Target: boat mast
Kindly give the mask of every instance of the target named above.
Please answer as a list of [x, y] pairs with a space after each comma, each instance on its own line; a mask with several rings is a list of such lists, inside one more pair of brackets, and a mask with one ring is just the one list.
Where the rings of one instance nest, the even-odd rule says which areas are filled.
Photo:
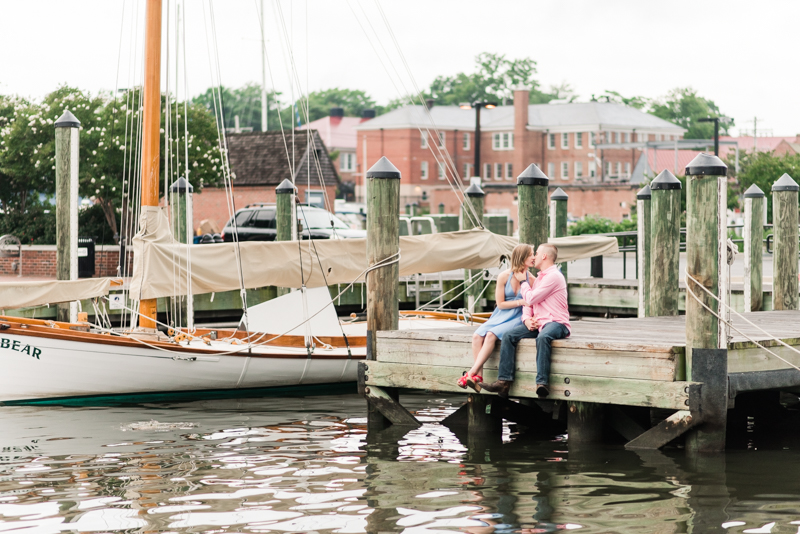
[[[160, 84], [162, 0], [147, 0], [146, 14], [145, 61], [143, 96], [143, 120], [142, 127], [143, 137], [141, 171], [141, 206], [157, 206], [159, 201], [160, 119]], [[157, 299], [143, 299], [140, 303], [139, 327], [143, 328], [156, 329]]]

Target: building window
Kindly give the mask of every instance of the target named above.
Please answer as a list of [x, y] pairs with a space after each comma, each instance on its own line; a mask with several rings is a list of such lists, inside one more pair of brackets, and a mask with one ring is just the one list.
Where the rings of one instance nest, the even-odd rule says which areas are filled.
[[421, 179], [423, 180], [427, 180], [428, 178], [428, 169], [429, 165], [427, 161], [422, 161], [420, 166], [421, 172]]
[[626, 178], [630, 178], [631, 174], [631, 164], [632, 163], [629, 162], [625, 163], [625, 174]]
[[617, 131], [613, 132], [613, 142], [615, 143], [619, 143], [620, 135], [619, 137], [619, 132], [615, 132]]
[[509, 150], [513, 149], [513, 133], [494, 133], [493, 136], [493, 150]]
[[575, 148], [578, 149], [582, 149], [583, 147], [583, 141], [582, 132], [577, 132], [573, 135], [575, 135]]
[[640, 142], [646, 142], [648, 141], [647, 136], [647, 134], [643, 133], [637, 133], [637, 141]]
[[612, 176], [612, 163], [609, 161], [607, 161], [606, 164], [606, 169], [605, 173], [607, 178]]
[[575, 161], [575, 177], [578, 178], [582, 178], [583, 176], [583, 162], [579, 161]]
[[491, 180], [491, 164], [489, 163], [484, 163], [483, 175], [483, 179], [486, 180]]
[[561, 148], [564, 149], [568, 149], [569, 147], [569, 134], [567, 133], [562, 133], [561, 136]]
[[596, 177], [596, 161], [592, 160], [593, 161], [589, 161], [589, 165], [588, 168], [589, 172], [589, 176], [593, 178]]
[[616, 176], [620, 176], [621, 172], [621, 166], [620, 162], [616, 162], [615, 165], [615, 174]]
[[630, 133], [628, 132], [626, 132], [623, 134], [624, 138], [624, 142], [626, 143], [630, 142]]
[[464, 179], [468, 179], [471, 175], [472, 164], [468, 163], [465, 163], [463, 167], [463, 173], [462, 178]]
[[464, 133], [463, 136], [462, 143], [462, 147], [464, 151], [466, 151], [470, 150], [470, 134], [468, 133]]
[[494, 166], [494, 178], [497, 180], [501, 180], [503, 179], [502, 170], [503, 172], [503, 167], [502, 163], [495, 163]]
[[550, 133], [552, 134], [548, 134], [548, 149], [555, 149], [555, 134]]
[[444, 162], [439, 162], [437, 163], [438, 169], [438, 179], [440, 180], [444, 180], [445, 178], [445, 173], [446, 171]]
[[594, 132], [590, 132], [590, 140], [589, 145], [590, 143], [590, 148], [594, 148], [595, 147], [596, 139], [596, 133]]
[[428, 134], [427, 130], [423, 130], [421, 133], [421, 142], [420, 146], [423, 150], [424, 149], [428, 148], [428, 142], [427, 137], [428, 139]]
[[662, 139], [662, 134], [656, 134], [655, 137], [655, 141], [661, 141]]
[[355, 154], [351, 153], [341, 153], [339, 158], [340, 162], [340, 166], [339, 170], [343, 172], [353, 172], [355, 165]]
[[555, 164], [551, 162], [547, 164], [547, 174], [548, 178], [553, 178], [555, 174]]
[[506, 170], [506, 180], [511, 180], [513, 177], [513, 168], [512, 163], [507, 163], [505, 164]]
[[569, 178], [569, 163], [567, 162], [562, 162], [561, 165], [561, 176], [562, 180], [568, 180]]
[[439, 148], [445, 148], [445, 132], [438, 132]]

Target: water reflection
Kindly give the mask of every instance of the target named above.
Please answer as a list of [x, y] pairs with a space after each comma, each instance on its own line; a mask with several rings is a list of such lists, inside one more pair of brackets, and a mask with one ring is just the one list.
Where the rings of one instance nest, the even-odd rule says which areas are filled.
[[393, 428], [366, 436], [363, 401], [354, 395], [309, 398], [240, 400], [99, 409], [0, 407], [0, 532], [49, 533], [68, 531], [95, 532], [402, 532], [407, 534], [578, 531], [585, 532], [797, 532], [800, 519], [800, 490], [794, 470], [798, 440], [784, 436], [774, 451], [764, 443], [720, 456], [687, 460], [681, 451], [637, 453], [611, 448], [571, 450], [563, 435], [517, 434], [511, 426], [495, 441], [470, 442], [438, 423], [463, 399], [404, 396], [404, 403], [419, 413], [424, 426], [411, 432]]

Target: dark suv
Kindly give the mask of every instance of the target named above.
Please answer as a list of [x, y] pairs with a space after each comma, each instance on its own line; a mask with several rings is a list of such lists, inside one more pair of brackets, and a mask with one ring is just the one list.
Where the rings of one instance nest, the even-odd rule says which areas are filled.
[[[301, 239], [326, 239], [359, 238], [366, 237], [366, 231], [352, 229], [337, 217], [324, 209], [299, 204], [297, 208], [297, 216], [302, 229]], [[262, 204], [246, 207], [237, 211], [235, 215], [236, 224], [238, 229], [239, 241], [273, 241], [276, 237], [276, 204]], [[233, 219], [226, 224], [222, 235], [225, 242], [233, 242]]]

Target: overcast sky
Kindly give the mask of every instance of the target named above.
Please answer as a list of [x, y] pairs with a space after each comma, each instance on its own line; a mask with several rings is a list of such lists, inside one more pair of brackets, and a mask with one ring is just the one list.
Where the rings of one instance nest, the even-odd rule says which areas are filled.
[[[800, 108], [797, 104], [800, 71], [794, 63], [800, 7], [798, 0], [728, 1], [555, 0], [549, 1], [381, 0], [381, 7], [413, 77], [422, 89], [436, 76], [474, 70], [474, 57], [483, 51], [505, 54], [511, 58], [531, 57], [539, 64], [537, 77], [544, 88], [567, 81], [584, 101], [609, 89], [624, 94], [659, 98], [675, 87], [691, 86], [717, 103], [722, 112], [734, 118], [739, 128], [751, 129], [754, 116], [760, 126], [776, 135], [800, 134]], [[145, 0], [0, 0], [0, 92], [38, 99], [64, 82], [94, 92], [141, 83], [141, 39]], [[362, 89], [382, 104], [412, 89], [412, 82], [374, 0], [264, 0], [269, 65], [268, 85], [291, 96], [289, 50], [297, 70], [296, 93], [334, 87]], [[219, 62], [221, 84], [232, 87], [262, 80], [258, 0], [213, 0], [216, 48], [210, 40], [212, 20], [207, 0], [186, 0], [186, 56], [189, 94], [199, 94], [218, 79], [208, 64]], [[175, 0], [170, 0], [170, 38], [175, 36]], [[171, 83], [174, 89], [175, 45], [170, 46]]]

